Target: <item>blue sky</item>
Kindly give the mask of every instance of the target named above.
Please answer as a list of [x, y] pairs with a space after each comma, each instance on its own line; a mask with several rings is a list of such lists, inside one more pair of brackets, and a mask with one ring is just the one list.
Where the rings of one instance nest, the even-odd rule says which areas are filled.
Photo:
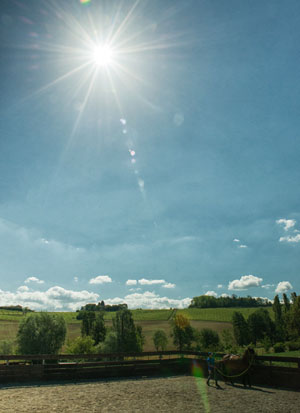
[[299, 64], [300, 4], [296, 1], [193, 1], [90, 1], [84, 4], [77, 0], [60, 1], [3, 0], [1, 4], [0, 137], [0, 305], [21, 304], [36, 309], [75, 310], [87, 302], [128, 303], [131, 308], [187, 307], [192, 297], [203, 294], [272, 297], [277, 293], [299, 291], [300, 206], [299, 202], [300, 156], [300, 99]]

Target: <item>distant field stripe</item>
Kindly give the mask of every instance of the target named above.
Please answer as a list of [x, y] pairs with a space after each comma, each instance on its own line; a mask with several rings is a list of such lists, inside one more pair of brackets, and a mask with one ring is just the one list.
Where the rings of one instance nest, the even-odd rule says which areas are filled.
[[[242, 308], [236, 307], [238, 308], [202, 308], [204, 309], [196, 308], [190, 308], [181, 310], [177, 310], [178, 314], [181, 314], [190, 319], [190, 320], [209, 321], [231, 322], [233, 313], [237, 311], [241, 312], [246, 320], [250, 315], [259, 308]], [[272, 308], [273, 307], [264, 307], [269, 313], [272, 319], [274, 315]]]

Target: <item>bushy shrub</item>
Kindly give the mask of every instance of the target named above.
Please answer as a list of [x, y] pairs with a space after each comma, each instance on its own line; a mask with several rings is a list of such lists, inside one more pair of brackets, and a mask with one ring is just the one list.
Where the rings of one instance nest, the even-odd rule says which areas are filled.
[[171, 321], [173, 342], [179, 351], [186, 350], [191, 350], [191, 344], [195, 337], [195, 332], [190, 323], [189, 319], [180, 314], [175, 316], [175, 318]]
[[265, 351], [268, 352], [269, 352], [270, 349], [272, 345], [271, 339], [270, 339], [266, 334], [261, 342]]
[[98, 352], [105, 353], [115, 353], [119, 351], [117, 335], [116, 332], [112, 331], [109, 331], [105, 338], [105, 341], [102, 343], [98, 344], [97, 349], [97, 354]]
[[222, 346], [221, 345], [220, 348], [221, 351], [221, 346], [223, 351], [230, 353], [235, 353], [237, 345], [234, 337], [232, 331], [228, 329], [224, 329], [221, 333], [222, 341]]
[[96, 353], [94, 345], [95, 343], [93, 339], [89, 336], [85, 336], [83, 337], [77, 337], [74, 341], [70, 342], [70, 340], [67, 344], [66, 351], [67, 354], [93, 354], [95, 351]]
[[160, 351], [158, 350], [164, 351], [166, 348], [168, 343], [168, 339], [166, 333], [162, 330], [156, 330], [153, 336], [153, 341], [156, 351]]
[[196, 348], [199, 351], [216, 351], [220, 349], [220, 340], [219, 336], [217, 332], [209, 328], [204, 328], [195, 334]]
[[290, 341], [286, 343], [287, 345], [287, 347], [289, 351], [293, 351], [300, 350], [300, 341]]
[[11, 355], [15, 354], [15, 342], [11, 340], [1, 340], [0, 343], [0, 354], [3, 355]]
[[284, 343], [276, 343], [273, 348], [274, 348], [274, 352], [276, 353], [280, 353], [285, 351], [285, 347]]
[[57, 354], [64, 343], [66, 334], [66, 325], [63, 316], [56, 314], [50, 314], [46, 312], [39, 313], [28, 316], [21, 321], [17, 335], [18, 351], [21, 354]]

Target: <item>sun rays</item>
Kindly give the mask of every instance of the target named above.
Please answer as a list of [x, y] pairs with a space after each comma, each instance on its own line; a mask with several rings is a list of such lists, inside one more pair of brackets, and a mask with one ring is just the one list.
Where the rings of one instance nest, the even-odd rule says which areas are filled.
[[[150, 23], [150, 18], [144, 20], [148, 23], [143, 25], [143, 7], [138, 0], [130, 5], [124, 4], [113, 7], [108, 12], [99, 6], [91, 8], [92, 2], [82, 0], [76, 10], [60, 4], [56, 1], [48, 3], [47, 18], [52, 23], [48, 25], [48, 34], [42, 38], [35, 34], [31, 46], [27, 44], [22, 48], [27, 50], [32, 47], [42, 56], [43, 64], [47, 66], [44, 78], [44, 84], [40, 81], [40, 86], [18, 104], [24, 104], [27, 100], [40, 96], [53, 90], [63, 96], [64, 104], [68, 107], [72, 107], [72, 99], [77, 98], [75, 117], [71, 129], [71, 137], [75, 134], [80, 124], [80, 120], [90, 104], [97, 104], [97, 100], [101, 102], [106, 101], [105, 94], [111, 96], [108, 100], [113, 101], [121, 117], [124, 113], [124, 96], [129, 94], [142, 103], [157, 111], [157, 106], [147, 95], [147, 88], [151, 89], [156, 86], [147, 77], [147, 57], [151, 66], [155, 67], [159, 59], [154, 53], [179, 45], [176, 41], [178, 35], [167, 35], [157, 31], [157, 23]], [[30, 29], [34, 29], [32, 23]]]

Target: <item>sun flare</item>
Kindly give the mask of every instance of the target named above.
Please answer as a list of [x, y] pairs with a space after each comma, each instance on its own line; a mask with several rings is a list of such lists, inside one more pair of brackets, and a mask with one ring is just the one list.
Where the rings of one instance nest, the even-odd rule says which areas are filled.
[[106, 67], [111, 65], [113, 61], [113, 52], [112, 48], [108, 45], [104, 44], [105, 45], [96, 45], [93, 49], [91, 59], [94, 64], [98, 66], [106, 66]]

